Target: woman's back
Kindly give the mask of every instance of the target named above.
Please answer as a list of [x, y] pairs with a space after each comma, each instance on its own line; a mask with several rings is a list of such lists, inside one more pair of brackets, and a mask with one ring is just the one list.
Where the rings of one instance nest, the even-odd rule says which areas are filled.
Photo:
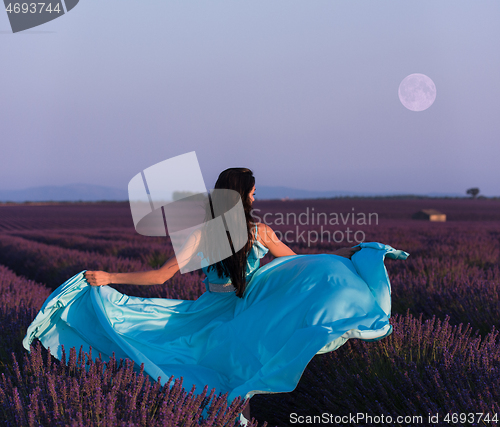
[[[214, 267], [208, 270], [210, 263], [209, 258], [204, 256], [203, 252], [199, 252], [198, 254], [202, 259], [201, 263], [202, 267], [202, 271], [206, 274], [206, 278], [203, 282], [205, 283], [207, 291], [216, 292], [234, 292], [235, 290], [234, 286], [232, 286], [230, 277], [224, 275], [221, 279], [218, 275], [216, 268]], [[254, 242], [248, 254], [245, 271], [245, 276], [248, 284], [253, 275], [260, 265], [260, 259], [264, 257], [269, 250], [263, 244], [258, 241], [258, 227], [256, 223], [254, 231]]]

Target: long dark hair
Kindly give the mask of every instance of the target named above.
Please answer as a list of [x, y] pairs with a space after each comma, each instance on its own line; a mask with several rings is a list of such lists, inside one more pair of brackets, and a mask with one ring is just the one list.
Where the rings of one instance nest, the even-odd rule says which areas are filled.
[[[230, 168], [223, 171], [219, 176], [215, 184], [214, 189], [227, 189], [236, 191], [240, 194], [245, 215], [248, 239], [245, 245], [239, 250], [229, 257], [223, 260], [209, 266], [207, 270], [216, 269], [219, 278], [225, 277], [230, 277], [232, 284], [236, 289], [236, 296], [242, 298], [246, 287], [246, 266], [248, 254], [253, 244], [252, 228], [254, 227], [255, 222], [251, 212], [252, 207], [249, 199], [249, 195], [255, 184], [255, 179], [251, 170], [247, 168]], [[228, 230], [226, 231], [229, 241], [232, 241]]]

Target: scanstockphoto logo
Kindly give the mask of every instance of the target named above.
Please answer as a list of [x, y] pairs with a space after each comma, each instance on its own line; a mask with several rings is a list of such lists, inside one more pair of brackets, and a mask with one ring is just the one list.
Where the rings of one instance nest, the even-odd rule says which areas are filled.
[[37, 2], [16, 2], [4, 0], [5, 8], [9, 18], [11, 28], [14, 33], [22, 31], [44, 24], [61, 16], [73, 9], [78, 4], [79, 0], [65, 0]]
[[221, 189], [207, 191], [195, 152], [190, 152], [158, 163], [135, 175], [129, 182], [128, 189], [130, 206], [135, 229], [139, 234], [147, 236], [164, 236], [169, 235], [181, 273], [191, 272], [226, 259], [244, 247], [248, 240], [246, 221], [242, 201], [239, 193], [233, 190]]

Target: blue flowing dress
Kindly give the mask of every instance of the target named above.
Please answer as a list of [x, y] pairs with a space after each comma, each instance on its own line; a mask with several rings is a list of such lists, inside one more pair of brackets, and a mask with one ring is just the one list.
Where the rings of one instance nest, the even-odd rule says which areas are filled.
[[145, 372], [164, 383], [173, 375], [177, 378], [183, 377], [183, 386], [189, 391], [193, 384], [200, 393], [205, 385], [227, 394], [229, 403], [238, 396], [249, 398], [255, 394], [293, 391], [305, 368], [314, 355], [333, 351], [350, 339], [377, 340], [390, 334], [393, 328], [389, 323], [391, 300], [390, 284], [383, 258], [407, 259], [408, 253], [377, 242], [358, 244], [362, 249], [354, 254], [351, 259], [331, 254], [289, 256], [277, 258], [259, 269], [260, 260], [269, 250], [255, 239], [247, 260], [247, 287], [243, 298], [237, 297], [229, 278], [218, 278], [215, 268], [207, 272], [207, 259], [204, 266], [206, 291], [196, 300], [185, 300], [133, 297], [122, 294], [109, 286], [95, 287], [89, 285], [82, 271], [65, 282], [51, 294], [28, 329], [23, 345], [28, 350], [35, 337], [57, 357], [61, 358], [61, 344], [67, 349], [82, 346], [86, 352], [91, 345], [94, 356], [100, 352], [104, 361], [114, 353], [116, 358], [128, 358], [139, 364], [144, 363]]

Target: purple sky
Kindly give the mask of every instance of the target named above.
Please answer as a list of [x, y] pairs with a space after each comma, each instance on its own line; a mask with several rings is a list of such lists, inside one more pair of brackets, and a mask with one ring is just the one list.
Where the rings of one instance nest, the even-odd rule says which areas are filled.
[[[126, 189], [131, 178], [142, 170], [165, 159], [195, 150], [208, 188], [212, 186], [219, 172], [227, 167], [244, 166], [254, 169], [258, 185], [295, 187], [305, 189], [411, 193], [460, 192], [477, 185], [486, 196], [500, 196], [498, 160], [500, 156], [500, 25], [500, 4], [499, 0], [363, 1], [354, 0], [151, 1], [111, 0], [104, 2], [82, 0], [69, 14], [28, 31], [12, 34], [6, 12], [0, 13], [0, 53], [2, 60], [0, 75], [0, 189], [18, 189], [32, 186], [89, 183]], [[399, 82], [412, 73], [427, 74], [437, 86], [437, 99], [431, 107], [423, 112], [410, 112], [398, 101]]]

